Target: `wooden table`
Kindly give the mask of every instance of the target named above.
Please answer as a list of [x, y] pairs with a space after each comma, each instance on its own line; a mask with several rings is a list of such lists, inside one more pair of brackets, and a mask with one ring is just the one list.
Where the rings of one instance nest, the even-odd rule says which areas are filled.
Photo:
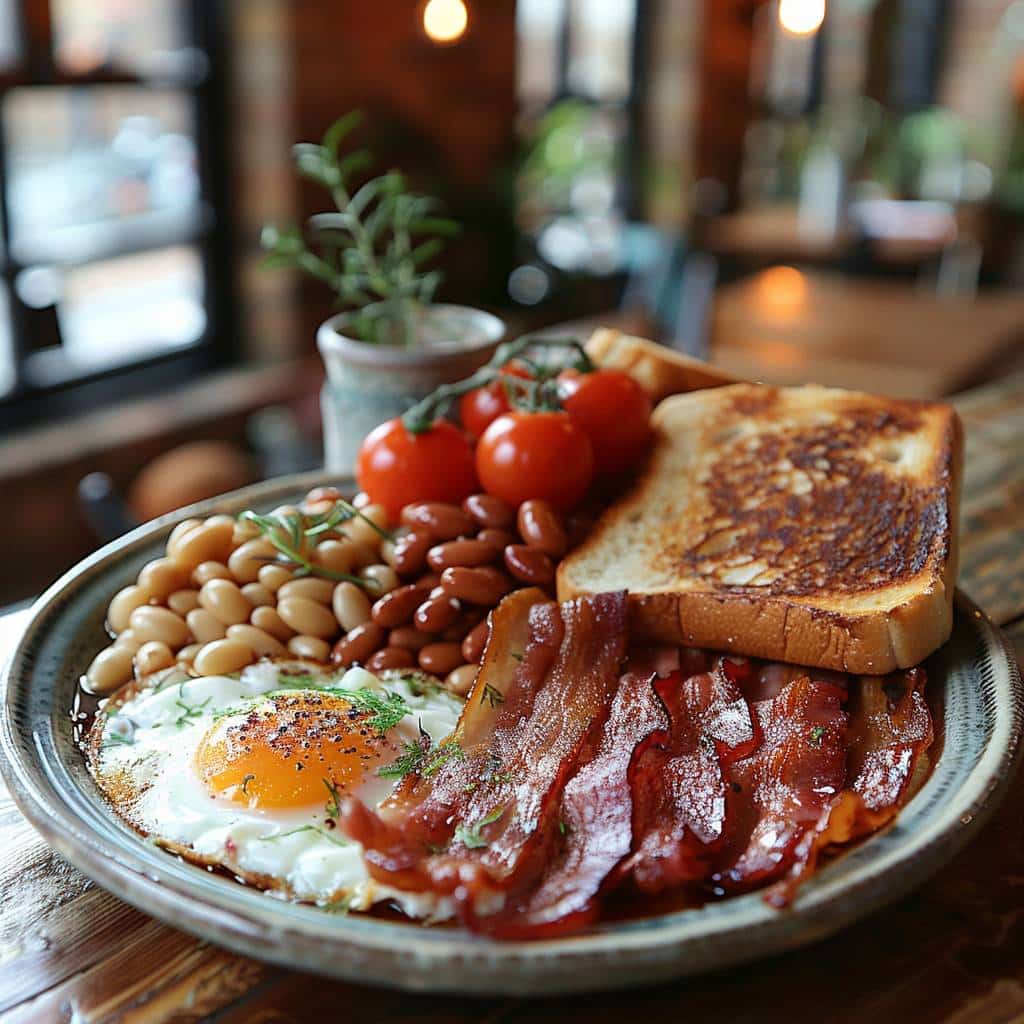
[[[535, 1001], [412, 996], [302, 975], [228, 953], [161, 924], [105, 893], [52, 853], [4, 794], [0, 795], [0, 1022], [29, 1021], [165, 1021], [270, 1022], [314, 1019], [410, 1022], [615, 1022], [731, 1022], [785, 1020], [790, 1024], [828, 1022], [949, 1022], [953, 1024], [1024, 1021], [1024, 785], [1019, 785], [975, 842], [912, 896], [818, 945], [719, 974], [634, 992]], [[1024, 655], [1024, 374], [957, 399], [967, 428], [967, 479], [964, 503], [962, 584], [1008, 631]], [[16, 622], [0, 620], [0, 645], [9, 644]]]

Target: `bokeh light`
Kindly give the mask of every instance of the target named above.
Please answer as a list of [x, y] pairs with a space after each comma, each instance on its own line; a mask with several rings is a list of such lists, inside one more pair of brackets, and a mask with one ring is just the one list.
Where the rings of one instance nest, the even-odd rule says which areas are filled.
[[468, 25], [468, 10], [463, 0], [429, 0], [423, 11], [423, 27], [427, 36], [436, 43], [452, 43], [463, 37]]
[[778, 16], [779, 22], [782, 28], [794, 35], [809, 35], [817, 31], [823, 23], [826, 11], [826, 0], [779, 0]]

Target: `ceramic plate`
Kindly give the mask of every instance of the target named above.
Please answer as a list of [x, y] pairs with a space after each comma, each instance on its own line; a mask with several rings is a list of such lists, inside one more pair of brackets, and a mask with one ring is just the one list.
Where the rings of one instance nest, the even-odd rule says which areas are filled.
[[891, 827], [832, 862], [806, 884], [790, 911], [772, 911], [754, 894], [659, 917], [605, 925], [570, 938], [530, 943], [496, 943], [450, 928], [427, 928], [366, 917], [329, 915], [308, 906], [288, 904], [181, 861], [149, 845], [114, 816], [95, 787], [72, 740], [70, 713], [79, 676], [106, 639], [101, 622], [111, 594], [133, 581], [142, 564], [159, 555], [172, 525], [185, 516], [272, 506], [293, 500], [323, 477], [284, 478], [203, 503], [140, 528], [96, 553], [64, 576], [39, 599], [6, 672], [3, 729], [6, 779], [21, 810], [68, 861], [124, 900], [170, 924], [237, 951], [296, 968], [407, 989], [518, 995], [620, 987], [723, 967], [813, 941], [839, 929], [920, 883], [967, 842], [994, 808], [1008, 781], [1023, 727], [1021, 681], [1017, 666], [998, 631], [966, 597], [958, 595], [954, 637], [928, 664], [932, 691], [938, 690], [944, 717], [944, 745], [933, 774]]

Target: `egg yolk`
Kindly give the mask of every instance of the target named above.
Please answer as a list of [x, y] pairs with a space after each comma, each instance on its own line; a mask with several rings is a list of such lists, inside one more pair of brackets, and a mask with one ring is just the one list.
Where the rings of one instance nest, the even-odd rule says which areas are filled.
[[342, 793], [350, 792], [382, 762], [394, 759], [395, 746], [366, 724], [366, 715], [337, 697], [311, 690], [272, 696], [249, 711], [221, 719], [208, 730], [196, 751], [196, 769], [209, 793], [254, 808], [299, 808], [330, 801], [332, 786]]

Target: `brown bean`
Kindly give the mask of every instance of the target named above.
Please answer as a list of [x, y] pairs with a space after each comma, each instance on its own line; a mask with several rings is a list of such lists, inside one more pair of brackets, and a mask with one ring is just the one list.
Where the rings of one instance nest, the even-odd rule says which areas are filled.
[[443, 677], [464, 662], [459, 643], [447, 642], [429, 644], [419, 652], [418, 661], [421, 668], [430, 673]]
[[294, 596], [280, 601], [277, 608], [280, 617], [299, 634], [309, 635], [329, 639], [338, 634], [339, 625], [332, 611], [319, 602], [300, 596]]
[[437, 633], [449, 627], [458, 618], [460, 607], [456, 600], [443, 593], [435, 597], [431, 597], [419, 605], [413, 617], [415, 627], [422, 632]]
[[366, 669], [371, 672], [377, 672], [389, 669], [412, 667], [415, 663], [414, 655], [406, 649], [397, 647], [384, 647], [376, 652], [366, 661]]
[[374, 622], [386, 628], [393, 628], [405, 625], [411, 621], [416, 610], [427, 598], [430, 589], [418, 584], [409, 584], [387, 593], [376, 601], [372, 607], [371, 614]]
[[475, 604], [494, 607], [511, 587], [510, 582], [503, 572], [490, 567], [454, 567], [445, 570], [442, 574], [441, 586], [449, 596]]
[[427, 552], [433, 541], [429, 534], [414, 530], [397, 538], [394, 544], [394, 549], [392, 559], [393, 567], [400, 576], [412, 576], [422, 571], [426, 563]]
[[507, 545], [517, 543], [519, 540], [518, 536], [507, 530], [496, 528], [487, 528], [481, 530], [477, 535], [477, 539], [492, 545], [499, 550], [503, 550]]
[[399, 647], [414, 651], [418, 651], [433, 642], [434, 638], [429, 634], [422, 632], [411, 626], [403, 626], [390, 630], [387, 642], [389, 646]]
[[428, 535], [435, 541], [451, 540], [461, 536], [468, 536], [476, 533], [476, 524], [472, 517], [458, 506], [439, 502], [420, 502], [407, 505], [402, 509], [401, 520], [403, 524]]
[[474, 664], [466, 664], [455, 669], [446, 676], [444, 685], [449, 691], [459, 696], [467, 696], [474, 685], [480, 667]]
[[331, 661], [336, 664], [347, 666], [356, 662], [365, 663], [370, 656], [383, 645], [386, 638], [386, 629], [371, 621], [356, 627], [335, 643], [331, 653]]
[[484, 649], [489, 638], [490, 628], [489, 622], [485, 620], [472, 629], [465, 637], [462, 643], [461, 650], [464, 661], [468, 663], [478, 664], [482, 658]]
[[512, 525], [515, 519], [514, 510], [502, 500], [488, 494], [482, 493], [469, 496], [463, 503], [463, 509], [473, 517], [481, 527], [490, 528], [506, 528]]
[[430, 549], [427, 556], [427, 561], [431, 568], [441, 571], [454, 566], [474, 566], [487, 565], [494, 561], [500, 549], [479, 539], [460, 539], [437, 545]]
[[441, 639], [450, 642], [461, 642], [466, 635], [487, 615], [490, 609], [469, 607], [467, 606], [450, 626], [441, 633]]
[[510, 544], [504, 550], [504, 562], [510, 574], [516, 579], [522, 582], [542, 587], [550, 585], [554, 579], [554, 567], [550, 558], [542, 550], [523, 544]]
[[558, 516], [550, 504], [543, 500], [535, 499], [523, 502], [519, 509], [517, 517], [517, 525], [519, 532], [526, 544], [556, 558], [562, 557], [567, 547], [567, 538], [566, 533]]

